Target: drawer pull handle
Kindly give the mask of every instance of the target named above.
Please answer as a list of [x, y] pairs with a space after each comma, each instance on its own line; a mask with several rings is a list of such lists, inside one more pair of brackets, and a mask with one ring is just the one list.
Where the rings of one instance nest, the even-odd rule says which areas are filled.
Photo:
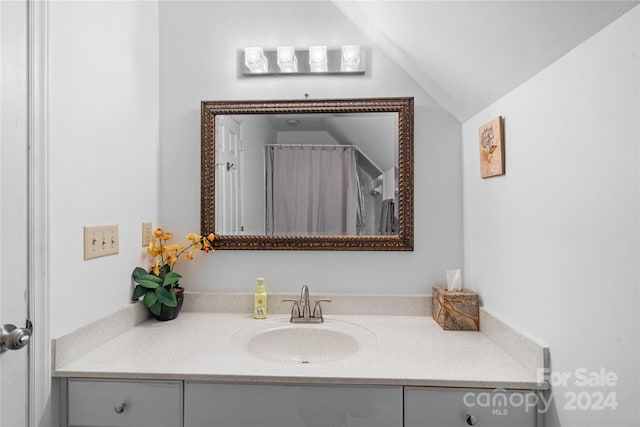
[[124, 412], [126, 405], [126, 403], [120, 403], [122, 404], [115, 405], [114, 409], [115, 413], [120, 414], [121, 414]]
[[477, 418], [474, 416], [470, 414], [467, 414], [466, 417], [466, 424], [472, 426], [477, 424]]

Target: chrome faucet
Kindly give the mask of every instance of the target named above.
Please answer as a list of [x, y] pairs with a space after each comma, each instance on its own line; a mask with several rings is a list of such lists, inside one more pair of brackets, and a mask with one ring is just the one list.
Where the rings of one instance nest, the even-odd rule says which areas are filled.
[[307, 286], [303, 284], [301, 291], [300, 299], [298, 300], [291, 298], [286, 298], [281, 301], [288, 301], [293, 302], [290, 321], [292, 323], [320, 323], [324, 322], [320, 302], [331, 302], [331, 299], [321, 299], [315, 300], [313, 311], [311, 311], [311, 305], [309, 297], [309, 290]]

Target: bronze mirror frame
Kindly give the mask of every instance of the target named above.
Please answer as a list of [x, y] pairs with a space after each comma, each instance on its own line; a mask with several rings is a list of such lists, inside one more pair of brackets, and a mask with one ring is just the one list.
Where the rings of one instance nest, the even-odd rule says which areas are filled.
[[330, 99], [281, 100], [259, 101], [201, 101], [201, 231], [204, 236], [215, 232], [215, 124], [217, 115], [284, 114], [394, 112], [398, 112], [398, 234], [381, 236], [321, 236], [299, 235], [217, 235], [213, 245], [218, 249], [251, 250], [308, 250], [413, 251], [414, 218], [413, 181], [414, 175], [413, 156], [414, 134], [414, 97], [392, 98]]

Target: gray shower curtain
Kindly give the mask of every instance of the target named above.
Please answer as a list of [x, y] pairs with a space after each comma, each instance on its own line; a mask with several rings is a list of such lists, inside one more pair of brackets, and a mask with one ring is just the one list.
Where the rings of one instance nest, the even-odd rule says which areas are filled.
[[268, 235], [356, 235], [362, 218], [359, 183], [356, 166], [355, 149], [351, 147], [303, 146], [276, 146], [265, 147], [266, 175], [266, 230]]

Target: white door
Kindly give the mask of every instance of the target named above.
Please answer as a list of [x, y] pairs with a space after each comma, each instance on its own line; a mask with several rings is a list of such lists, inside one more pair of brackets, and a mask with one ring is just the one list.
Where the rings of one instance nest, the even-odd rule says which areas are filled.
[[215, 225], [216, 231], [223, 234], [234, 235], [242, 234], [244, 230], [242, 218], [243, 190], [242, 165], [242, 156], [243, 146], [240, 134], [240, 121], [230, 116], [216, 117], [216, 184], [216, 218]]
[[[3, 327], [0, 332], [6, 345], [0, 343], [0, 427], [22, 427], [28, 425], [28, 382], [29, 362], [28, 335], [24, 329], [28, 318], [28, 271], [29, 267], [28, 250], [29, 233], [28, 164], [28, 44], [28, 0], [0, 1], [0, 222], [0, 323]], [[27, 348], [12, 349], [23, 345]], [[12, 331], [14, 325], [18, 328]]]

